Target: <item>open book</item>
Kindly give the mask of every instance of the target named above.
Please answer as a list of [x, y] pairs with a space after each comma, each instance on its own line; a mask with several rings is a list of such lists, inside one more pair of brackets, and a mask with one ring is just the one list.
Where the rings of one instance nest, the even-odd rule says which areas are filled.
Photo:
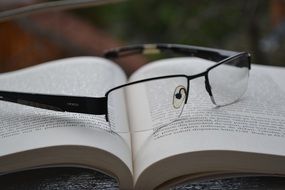
[[[285, 175], [285, 68], [252, 65], [248, 89], [245, 95], [237, 102], [226, 106], [218, 107], [213, 105], [205, 89], [203, 79], [191, 80], [191, 87], [188, 101], [179, 120], [157, 130], [149, 130], [137, 132], [125, 133], [110, 132], [110, 127], [104, 116], [53, 111], [0, 101], [0, 173], [6, 173], [33, 168], [63, 165], [69, 165], [92, 168], [103, 172], [118, 179], [121, 189], [149, 189], [169, 187], [173, 184], [187, 180], [220, 175], [253, 174]], [[191, 75], [202, 71], [214, 63], [203, 59], [186, 57], [165, 59], [153, 62], [141, 68], [128, 79], [122, 70], [114, 63], [106, 59], [94, 57], [79, 57], [54, 61], [25, 69], [0, 75], [0, 89], [8, 91], [28, 92], [48, 94], [102, 97], [111, 88], [127, 82], [155, 76], [170, 74], [184, 74]], [[151, 110], [138, 110], [132, 106], [130, 97], [137, 97], [142, 104], [155, 106], [157, 102], [148, 99], [147, 92], [134, 92], [128, 91], [124, 94], [125, 98], [114, 106], [114, 110], [119, 114], [119, 118], [127, 118], [121, 127], [129, 129], [152, 125], [151, 116]]]

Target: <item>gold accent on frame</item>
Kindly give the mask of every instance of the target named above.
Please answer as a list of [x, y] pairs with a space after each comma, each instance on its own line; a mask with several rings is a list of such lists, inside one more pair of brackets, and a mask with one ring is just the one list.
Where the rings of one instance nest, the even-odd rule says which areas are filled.
[[144, 48], [142, 53], [145, 54], [156, 54], [160, 53], [160, 51], [155, 44], [146, 44], [142, 47]]

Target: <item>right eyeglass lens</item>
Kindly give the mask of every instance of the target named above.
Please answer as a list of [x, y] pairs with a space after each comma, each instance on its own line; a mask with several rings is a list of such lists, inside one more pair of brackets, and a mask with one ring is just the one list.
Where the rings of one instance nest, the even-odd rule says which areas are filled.
[[128, 100], [127, 107], [128, 113], [128, 117], [131, 118], [129, 122], [131, 126], [132, 130], [131, 132], [138, 132], [152, 130], [162, 127], [178, 119], [180, 116], [184, 107], [187, 93], [187, 89], [188, 81], [187, 77], [173, 77], [169, 78], [155, 79], [126, 86], [115, 90], [110, 93], [108, 97], [108, 110], [110, 110], [109, 114], [108, 114], [111, 127], [111, 130], [119, 133], [122, 128], [121, 126], [120, 116], [122, 112], [119, 107], [114, 107], [114, 103], [119, 104], [115, 102], [121, 102], [124, 100], [123, 93]]
[[211, 87], [211, 91], [216, 104], [220, 106], [226, 105], [234, 102], [238, 100], [244, 94], [246, 90], [248, 85], [249, 71], [249, 54], [245, 53], [231, 59], [224, 63], [210, 70], [208, 74], [209, 82]]

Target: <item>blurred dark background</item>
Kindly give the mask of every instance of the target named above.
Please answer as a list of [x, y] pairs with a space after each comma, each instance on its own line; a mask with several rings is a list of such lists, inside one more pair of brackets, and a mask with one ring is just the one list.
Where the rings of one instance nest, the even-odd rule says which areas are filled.
[[[161, 42], [168, 43], [178, 43], [212, 47], [240, 51], [249, 51], [253, 56], [253, 62], [259, 64], [285, 66], [285, 0], [242, 0], [238, 1], [234, 0], [202, 0], [198, 1], [192, 0], [155, 0], [131, 0], [123, 2], [88, 8], [83, 8], [71, 11], [49, 12], [37, 14], [11, 21], [0, 23], [0, 73], [21, 68], [60, 58], [85, 55], [100, 56], [105, 49], [128, 44]], [[135, 56], [119, 62], [128, 74], [132, 72], [146, 62], [142, 56]], [[36, 0], [0, 0], [0, 10], [5, 10], [40, 2]]]

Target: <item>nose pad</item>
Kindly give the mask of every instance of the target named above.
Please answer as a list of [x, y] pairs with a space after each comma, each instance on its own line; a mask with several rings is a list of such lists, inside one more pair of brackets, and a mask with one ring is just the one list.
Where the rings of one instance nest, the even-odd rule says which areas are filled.
[[173, 107], [176, 109], [180, 108], [185, 103], [186, 93], [187, 95], [186, 90], [186, 88], [182, 85], [180, 85], [176, 87], [173, 95]]

